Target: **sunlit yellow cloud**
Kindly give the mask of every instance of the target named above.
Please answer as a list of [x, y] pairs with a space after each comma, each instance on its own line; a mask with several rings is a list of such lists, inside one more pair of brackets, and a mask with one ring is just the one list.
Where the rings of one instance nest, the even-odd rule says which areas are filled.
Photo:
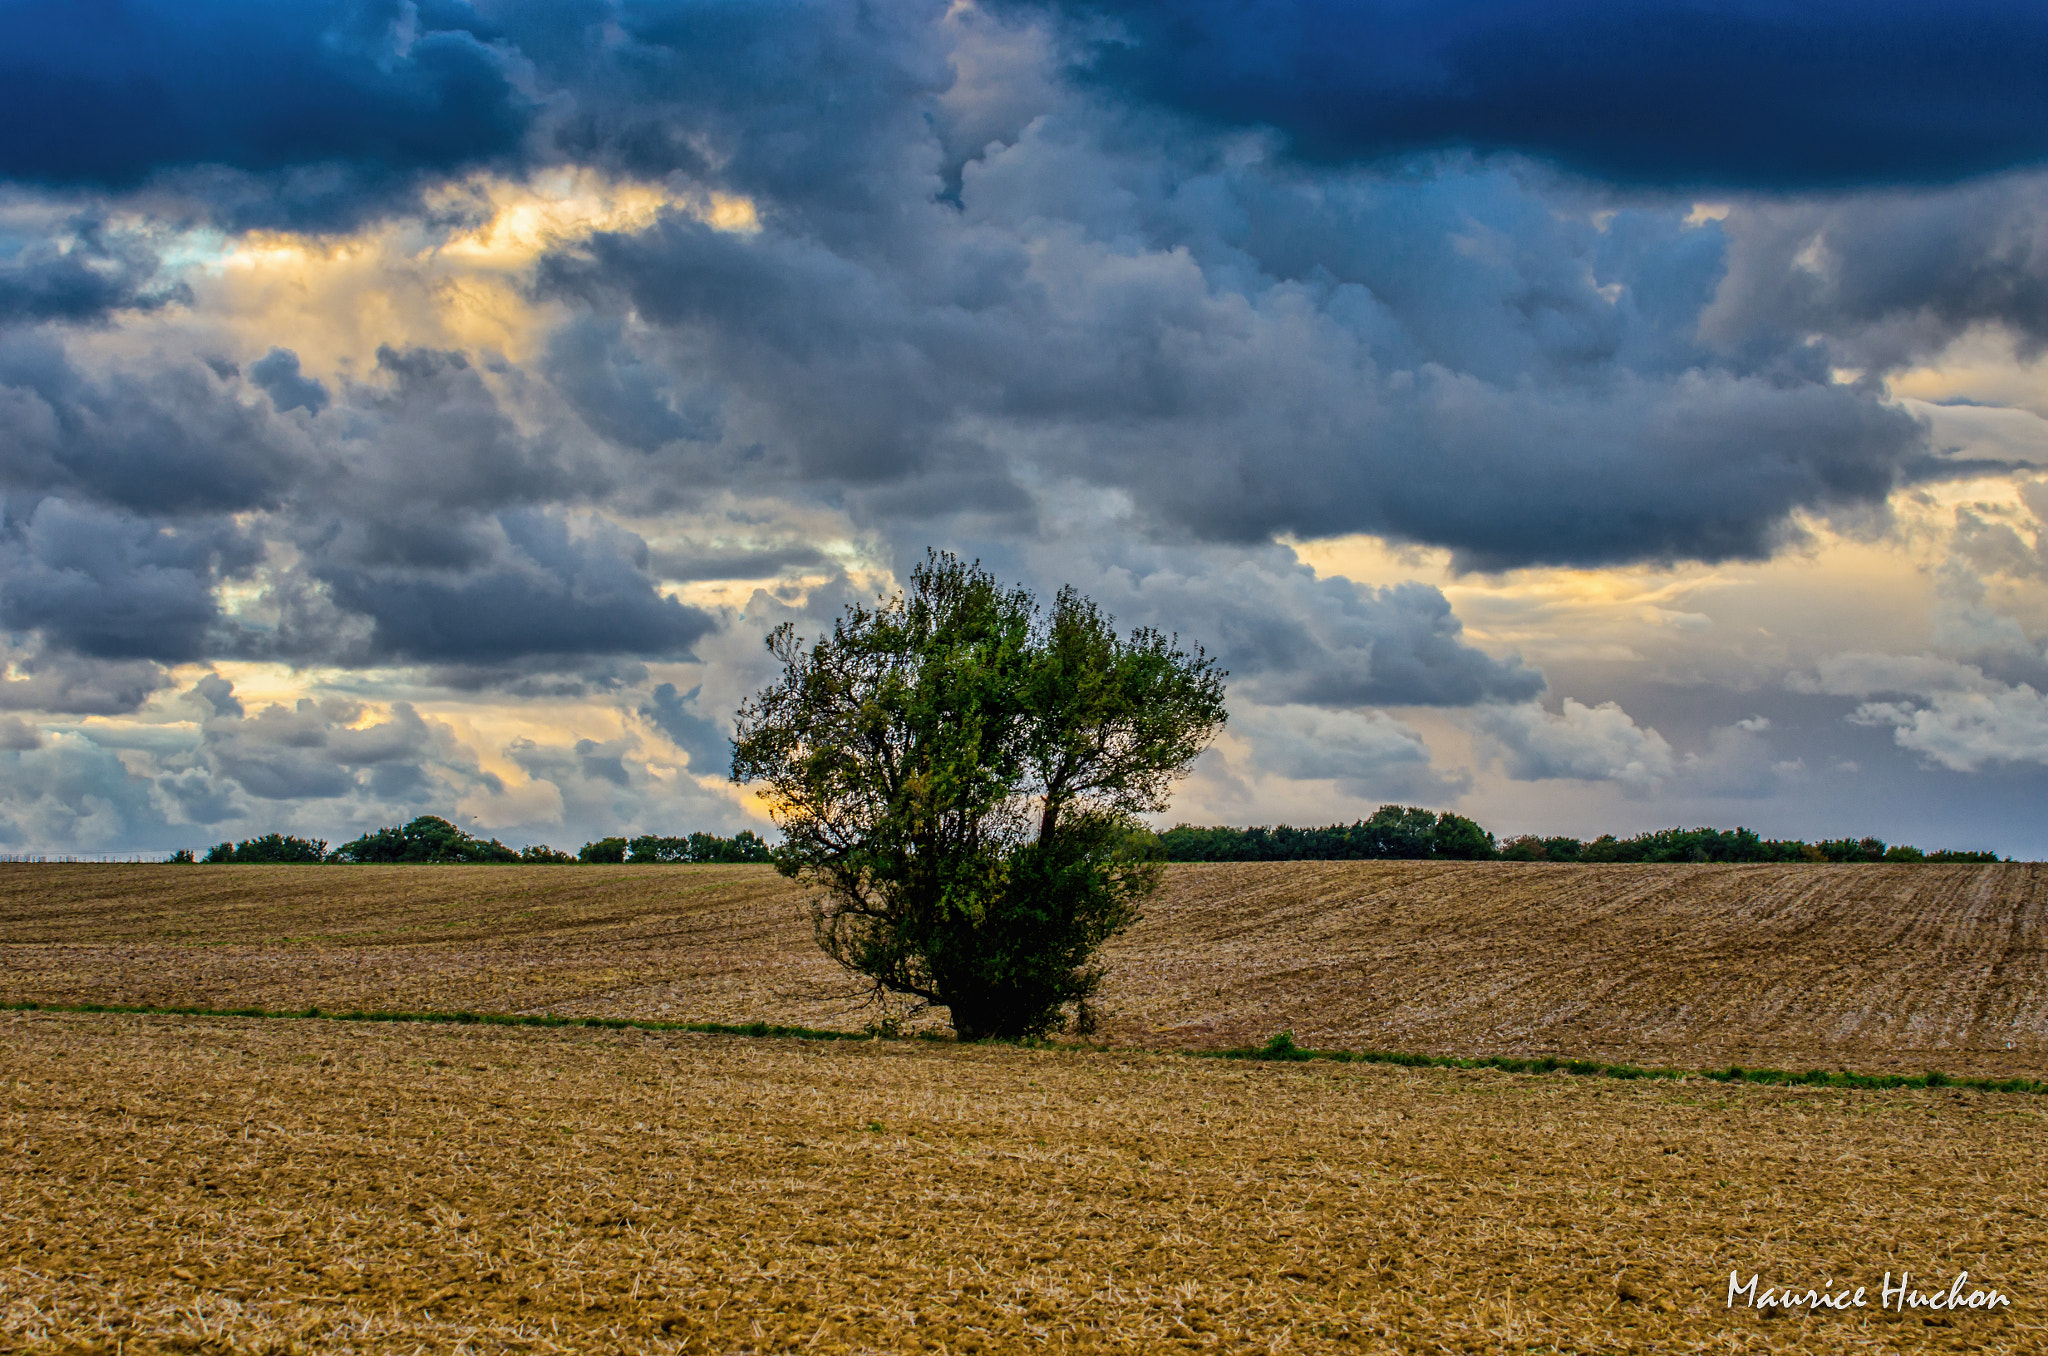
[[[547, 252], [571, 248], [599, 233], [644, 230], [664, 212], [684, 212], [723, 232], [752, 233], [762, 228], [754, 203], [745, 197], [605, 177], [588, 169], [562, 169], [521, 181], [481, 175], [445, 186], [430, 197], [425, 216], [386, 222], [346, 237], [314, 237], [285, 232], [194, 233], [166, 245], [165, 263], [182, 273], [195, 298], [190, 316], [245, 352], [261, 353], [274, 343], [295, 349], [305, 369], [317, 375], [358, 374], [372, 366], [379, 345], [421, 345], [497, 352], [516, 363], [531, 357], [555, 312], [530, 297], [524, 285], [528, 270]], [[163, 316], [156, 324], [190, 325], [190, 318]]]
[[[1944, 596], [1959, 510], [2028, 519], [2019, 481], [1997, 475], [1924, 487], [1894, 495], [1885, 529], [1863, 534], [1813, 518], [1799, 521], [1800, 544], [1767, 560], [1588, 569], [1526, 568], [1493, 575], [1456, 573], [1449, 552], [1401, 547], [1367, 535], [1289, 544], [1317, 572], [1376, 586], [1414, 579], [1442, 589], [1474, 642], [1497, 651], [1515, 650], [1538, 665], [1629, 664], [1723, 680], [1749, 682], [1840, 650], [1914, 651], [1928, 645]], [[2032, 629], [2048, 623], [2048, 587], [2034, 579], [1998, 580], [1995, 603]]]

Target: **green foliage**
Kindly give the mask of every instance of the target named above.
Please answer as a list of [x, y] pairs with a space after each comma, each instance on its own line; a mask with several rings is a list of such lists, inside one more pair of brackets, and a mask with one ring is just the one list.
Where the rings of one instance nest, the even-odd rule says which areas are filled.
[[1081, 1025], [1100, 979], [1098, 948], [1129, 925], [1159, 878], [1159, 864], [1133, 849], [1136, 813], [1163, 808], [1168, 787], [1224, 724], [1222, 674], [1197, 646], [1191, 655], [1149, 628], [1119, 637], [1110, 618], [1070, 588], [1045, 611], [1022, 589], [1005, 589], [981, 568], [935, 552], [913, 573], [911, 590], [874, 608], [855, 605], [814, 645], [785, 625], [768, 640], [783, 674], [738, 712], [733, 780], [764, 783], [786, 841], [774, 853], [779, 870], [823, 886], [813, 914], [821, 947], [876, 988], [948, 1008], [961, 1039], [1036, 1037], [1056, 1027], [1071, 1004]]
[[1369, 819], [1321, 828], [1257, 827], [1244, 829], [1179, 825], [1159, 836], [1168, 861], [1225, 861], [1486, 858], [1496, 855], [1493, 837], [1472, 820], [1458, 815], [1390, 804], [1380, 807]]
[[579, 861], [588, 864], [624, 863], [629, 841], [623, 837], [614, 836], [587, 843], [577, 853]]
[[1471, 819], [1444, 811], [1437, 819], [1431, 838], [1432, 856], [1443, 859], [1476, 860], [1491, 859], [1497, 855], [1494, 837]]
[[[312, 840], [275, 833], [271, 833], [237, 843], [219, 843], [208, 850], [202, 861], [211, 864], [316, 864], [325, 860], [327, 845], [325, 840]], [[191, 854], [187, 850], [183, 859], [190, 862]]]
[[194, 864], [197, 860], [193, 850], [188, 848], [182, 848], [172, 852], [166, 859], [167, 864]]
[[497, 840], [478, 840], [448, 821], [434, 816], [420, 816], [401, 828], [383, 828], [341, 845], [332, 860], [356, 863], [470, 863], [515, 862], [521, 860], [520, 854]]
[[751, 830], [741, 830], [730, 839], [695, 831], [686, 837], [662, 837], [646, 835], [632, 839], [628, 846], [628, 862], [741, 864], [770, 862], [772, 857], [769, 845]]
[[532, 844], [519, 851], [518, 858], [522, 863], [535, 864], [574, 864], [579, 860], [575, 855], [543, 844]]
[[1492, 836], [1470, 819], [1447, 812], [1439, 815], [1422, 808], [1386, 805], [1367, 820], [1321, 828], [1202, 828], [1180, 825], [1160, 835], [1169, 862], [1445, 858], [1604, 863], [1925, 862], [1936, 863], [1998, 862], [1994, 852], [1926, 852], [1874, 838], [1826, 840], [1765, 840], [1749, 829], [1719, 830], [1710, 828], [1654, 830], [1625, 840], [1606, 834], [1586, 844], [1572, 837], [1523, 835], [1496, 847]]
[[1585, 845], [1579, 839], [1563, 836], [1543, 837], [1524, 835], [1501, 845], [1499, 857], [1505, 860], [1571, 862], [1579, 861]]

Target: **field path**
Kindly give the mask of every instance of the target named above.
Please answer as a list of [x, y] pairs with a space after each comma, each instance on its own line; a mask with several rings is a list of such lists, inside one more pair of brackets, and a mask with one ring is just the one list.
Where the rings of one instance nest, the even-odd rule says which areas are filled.
[[[1101, 1038], [1161, 1048], [1243, 1044], [1289, 1029], [1302, 1044], [1463, 1054], [1547, 1054], [1684, 1065], [2048, 1075], [2048, 866], [1575, 866], [1511, 863], [1264, 863], [1174, 866], [1140, 924], [1110, 949]], [[812, 945], [801, 891], [763, 867], [199, 867], [7, 865], [0, 867], [0, 996], [10, 1001], [452, 1009], [857, 1027], [875, 1014]]]

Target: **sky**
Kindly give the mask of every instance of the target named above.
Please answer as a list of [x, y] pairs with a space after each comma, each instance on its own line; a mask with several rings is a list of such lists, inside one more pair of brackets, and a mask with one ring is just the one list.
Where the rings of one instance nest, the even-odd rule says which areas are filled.
[[1228, 725], [1158, 823], [1347, 823], [1387, 801], [1458, 810], [1505, 837], [1708, 825], [2048, 857], [2048, 9], [2000, 0], [1292, 0], [1066, 3], [995, 0], [0, 0], [0, 852], [156, 853], [277, 831], [338, 841], [427, 812], [513, 844], [769, 827], [764, 804], [728, 779], [733, 711], [774, 672], [763, 638], [782, 621], [816, 636], [850, 603], [892, 591], [932, 546], [1048, 595], [1071, 583], [1119, 618], [1201, 643], [1230, 671]]

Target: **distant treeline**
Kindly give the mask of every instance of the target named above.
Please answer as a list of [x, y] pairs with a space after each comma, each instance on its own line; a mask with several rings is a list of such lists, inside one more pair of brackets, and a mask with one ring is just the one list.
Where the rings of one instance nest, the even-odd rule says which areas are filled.
[[562, 864], [636, 862], [757, 863], [771, 860], [767, 843], [747, 829], [729, 838], [697, 832], [683, 837], [610, 837], [586, 844], [574, 854], [539, 843], [516, 850], [495, 839], [478, 839], [438, 816], [422, 816], [401, 827], [380, 828], [329, 851], [327, 841], [273, 833], [237, 842], [221, 842], [199, 855], [185, 849], [171, 855], [171, 862], [262, 864], [370, 863], [385, 864], [514, 863]]
[[[1399, 859], [1424, 860], [1510, 860], [1596, 863], [1881, 862], [1988, 863], [2002, 860], [1994, 851], [1926, 851], [1869, 837], [1818, 841], [1764, 839], [1749, 829], [1667, 828], [1623, 839], [1607, 834], [1588, 842], [1576, 838], [1523, 836], [1501, 842], [1472, 819], [1446, 812], [1386, 804], [1369, 818], [1345, 825], [1305, 828], [1287, 826], [1240, 828], [1179, 825], [1158, 835], [1158, 849], [1168, 862]], [[518, 849], [469, 835], [445, 819], [423, 815], [404, 826], [378, 829], [329, 851], [327, 842], [273, 833], [237, 842], [221, 842], [198, 856], [188, 850], [172, 854], [171, 861], [217, 863], [765, 863], [771, 860], [769, 845], [749, 829], [728, 838], [713, 835], [609, 837], [584, 844], [575, 854], [540, 844]]]
[[1392, 859], [1479, 859], [1603, 863], [1752, 862], [1919, 862], [1982, 863], [2002, 860], [1995, 852], [1923, 850], [1870, 837], [1818, 841], [1764, 839], [1749, 829], [1671, 828], [1622, 839], [1609, 834], [1587, 842], [1576, 838], [1523, 836], [1501, 842], [1469, 818], [1413, 807], [1386, 805], [1365, 821], [1307, 829], [1288, 826], [1241, 828], [1179, 825], [1159, 835], [1166, 860], [1181, 862]]

